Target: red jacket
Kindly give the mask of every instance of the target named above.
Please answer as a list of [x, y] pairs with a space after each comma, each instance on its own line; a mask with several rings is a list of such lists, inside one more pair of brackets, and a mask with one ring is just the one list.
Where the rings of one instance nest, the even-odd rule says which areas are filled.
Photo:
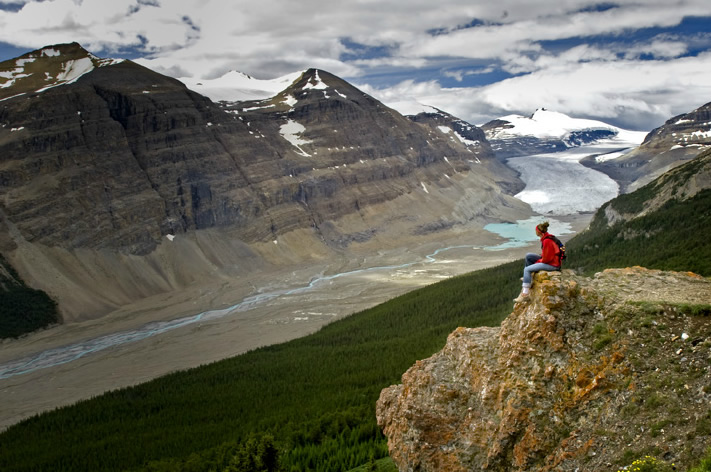
[[544, 233], [541, 238], [542, 254], [541, 258], [535, 262], [539, 263], [543, 263], [548, 264], [552, 266], [559, 267], [561, 266], [560, 259], [560, 250], [558, 246], [552, 238], [552, 235], [548, 233]]

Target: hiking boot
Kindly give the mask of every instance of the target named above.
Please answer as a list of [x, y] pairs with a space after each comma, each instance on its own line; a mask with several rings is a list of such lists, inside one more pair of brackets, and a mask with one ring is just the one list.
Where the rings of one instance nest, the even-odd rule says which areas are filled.
[[514, 302], [519, 303], [525, 301], [527, 301], [529, 297], [528, 294], [521, 293], [518, 297], [514, 299]]

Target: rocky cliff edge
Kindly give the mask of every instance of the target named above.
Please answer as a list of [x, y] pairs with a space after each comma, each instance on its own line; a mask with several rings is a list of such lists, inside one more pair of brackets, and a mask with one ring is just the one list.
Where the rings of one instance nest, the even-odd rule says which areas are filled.
[[681, 468], [697, 462], [711, 442], [711, 281], [691, 273], [664, 272], [637, 267], [607, 270], [588, 279], [570, 272], [537, 274], [529, 301], [518, 304], [499, 328], [459, 328], [451, 333], [443, 350], [417, 363], [402, 376], [402, 383], [383, 390], [377, 405], [377, 419], [388, 439], [390, 454], [400, 471], [449, 471], [494, 470], [499, 471], [616, 470], [649, 453]]

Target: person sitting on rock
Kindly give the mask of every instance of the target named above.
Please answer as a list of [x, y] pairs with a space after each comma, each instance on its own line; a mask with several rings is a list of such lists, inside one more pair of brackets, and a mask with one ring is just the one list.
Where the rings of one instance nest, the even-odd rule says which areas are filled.
[[520, 294], [514, 301], [519, 302], [523, 301], [527, 299], [532, 282], [533, 273], [543, 270], [548, 271], [559, 271], [561, 268], [560, 249], [554, 240], [552, 235], [547, 232], [550, 223], [546, 221], [537, 225], [535, 230], [537, 236], [541, 239], [542, 254], [527, 253], [525, 257], [525, 265], [523, 273], [523, 279], [522, 290]]

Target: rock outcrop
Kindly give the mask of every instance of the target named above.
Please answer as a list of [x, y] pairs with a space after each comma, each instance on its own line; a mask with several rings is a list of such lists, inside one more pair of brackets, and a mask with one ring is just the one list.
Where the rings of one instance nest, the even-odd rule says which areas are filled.
[[530, 209], [500, 188], [519, 186], [517, 177], [497, 162], [487, 146], [473, 147], [431, 127], [411, 121], [333, 75], [314, 69], [304, 72], [292, 85], [270, 100], [218, 104], [186, 88], [182, 83], [128, 61], [101, 60], [74, 44], [46, 47], [0, 65], [0, 251], [29, 285], [46, 291], [58, 300], [66, 319], [99, 316], [128, 301], [222, 276], [247, 275], [250, 270], [326, 258], [382, 238], [379, 248], [409, 245], [413, 238], [496, 218], [510, 219], [530, 214]]
[[657, 271], [637, 268], [607, 270], [590, 279], [570, 273], [537, 273], [529, 301], [518, 304], [499, 328], [459, 328], [450, 335], [444, 348], [428, 359], [419, 361], [402, 376], [402, 384], [384, 389], [377, 404], [377, 419], [388, 439], [390, 454], [400, 471], [569, 471], [616, 470], [649, 453], [683, 468], [696, 461], [711, 442], [711, 370], [709, 366], [711, 347], [711, 281], [693, 274]]

